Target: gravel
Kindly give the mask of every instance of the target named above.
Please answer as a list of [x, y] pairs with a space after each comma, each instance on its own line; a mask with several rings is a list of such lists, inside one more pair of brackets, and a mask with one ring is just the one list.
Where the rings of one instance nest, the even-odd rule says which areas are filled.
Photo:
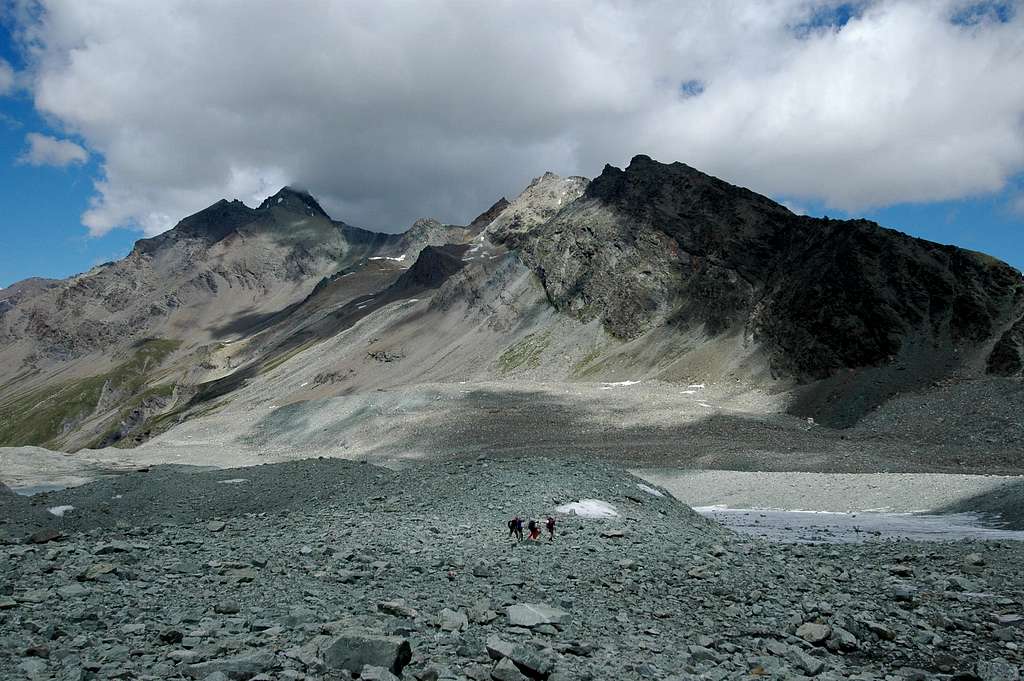
[[[225, 472], [162, 467], [47, 495], [40, 503], [74, 505], [77, 509], [51, 521], [65, 536], [44, 544], [9, 543], [0, 547], [0, 677], [41, 679], [346, 679], [357, 673], [364, 678], [469, 679], [727, 679], [760, 676], [827, 679], [954, 678], [1005, 679], [1019, 673], [1024, 642], [1024, 549], [1015, 542], [879, 543], [856, 545], [783, 545], [737, 535], [705, 519], [669, 495], [659, 497], [639, 489], [640, 480], [613, 465], [537, 458], [485, 459], [408, 466], [400, 471], [335, 460], [308, 460]], [[543, 520], [557, 505], [585, 498], [606, 501], [621, 515], [602, 518], [559, 516], [555, 542], [513, 542], [504, 523], [514, 515]], [[15, 518], [27, 529], [35, 521], [28, 514]]]

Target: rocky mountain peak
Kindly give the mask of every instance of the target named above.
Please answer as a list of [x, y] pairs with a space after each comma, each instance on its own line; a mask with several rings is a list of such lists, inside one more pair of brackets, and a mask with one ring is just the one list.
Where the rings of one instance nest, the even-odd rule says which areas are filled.
[[476, 217], [469, 225], [470, 230], [475, 231], [481, 230], [491, 223], [495, 219], [510, 205], [509, 201], [504, 197], [502, 197], [485, 211]]
[[267, 198], [259, 206], [258, 210], [281, 209], [310, 216], [318, 216], [330, 219], [328, 215], [310, 193], [297, 187], [285, 186], [275, 194]]
[[223, 198], [212, 205], [182, 220], [173, 228], [157, 236], [137, 241], [133, 253], [152, 254], [163, 246], [184, 239], [202, 239], [212, 244], [221, 240], [239, 228], [253, 221], [256, 216], [255, 211], [238, 200], [229, 201]]

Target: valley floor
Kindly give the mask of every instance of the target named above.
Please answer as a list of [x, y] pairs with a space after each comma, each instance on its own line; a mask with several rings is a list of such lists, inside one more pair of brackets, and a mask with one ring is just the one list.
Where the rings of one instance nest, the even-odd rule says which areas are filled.
[[[365, 679], [388, 679], [406, 663], [400, 646], [411, 646], [403, 678], [464, 680], [605, 679], [684, 681], [748, 678], [887, 679], [1015, 679], [1024, 658], [1024, 542], [782, 544], [733, 533], [693, 512], [663, 489], [610, 464], [536, 457], [480, 458], [410, 464], [399, 471], [335, 459], [315, 459], [229, 470], [160, 466], [38, 496], [9, 498], [4, 517], [31, 525], [45, 507], [74, 507], [54, 522], [68, 536], [48, 543], [0, 545], [0, 677], [15, 679], [346, 679], [355, 671]], [[515, 513], [527, 518], [558, 517], [555, 542], [514, 542], [504, 525]], [[597, 499], [614, 507], [615, 517], [589, 518], [556, 513], [557, 506], [583, 499]]]
[[945, 390], [931, 403], [911, 395], [895, 400], [854, 428], [837, 431], [782, 412], [781, 397], [732, 385], [676, 385], [632, 379], [606, 383], [464, 382], [394, 386], [333, 397], [318, 397], [299, 374], [278, 376], [275, 390], [243, 388], [229, 405], [208, 415], [189, 420], [135, 449], [84, 450], [70, 456], [37, 448], [0, 448], [0, 480], [23, 492], [77, 484], [138, 467], [165, 464], [228, 468], [315, 456], [367, 461], [397, 470], [422, 461], [471, 460], [478, 456], [600, 460], [628, 468], [670, 489], [678, 498], [694, 506], [839, 511], [980, 512], [1013, 528], [1024, 529], [1024, 444], [1015, 395], [1021, 391], [1018, 383], [973, 382]]

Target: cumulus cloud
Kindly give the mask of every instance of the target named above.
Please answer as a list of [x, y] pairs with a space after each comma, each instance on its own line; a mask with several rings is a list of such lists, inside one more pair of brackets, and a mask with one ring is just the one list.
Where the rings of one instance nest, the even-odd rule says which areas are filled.
[[88, 152], [81, 146], [68, 140], [37, 133], [28, 133], [25, 138], [29, 148], [17, 159], [21, 163], [36, 166], [48, 166], [65, 167], [77, 163], [85, 163], [88, 159]]
[[154, 233], [223, 196], [254, 202], [287, 182], [307, 186], [333, 215], [355, 224], [396, 231], [423, 214], [461, 222], [544, 171], [595, 175], [607, 161], [621, 166], [635, 153], [682, 161], [756, 190], [852, 211], [896, 202], [950, 199], [997, 190], [1024, 167], [1024, 92], [1018, 77], [1024, 70], [1024, 20], [1013, 3], [895, 0], [851, 3], [805, 0], [623, 3], [597, 0], [587, 6], [538, 0], [512, 3], [274, 2], [221, 3], [42, 0], [38, 11], [23, 12], [18, 37], [31, 65], [28, 76], [38, 109], [103, 155], [103, 176], [84, 222], [94, 234], [129, 225]]
[[15, 78], [13, 69], [9, 63], [0, 57], [0, 96], [6, 95], [13, 90], [15, 82]]

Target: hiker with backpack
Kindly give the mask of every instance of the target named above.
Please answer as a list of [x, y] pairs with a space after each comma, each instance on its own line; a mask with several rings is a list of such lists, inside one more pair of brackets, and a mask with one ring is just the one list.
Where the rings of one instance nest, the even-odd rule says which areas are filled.
[[541, 530], [538, 524], [535, 520], [530, 520], [528, 524], [529, 534], [529, 540], [535, 541], [539, 538]]
[[523, 520], [517, 515], [507, 523], [509, 530], [509, 538], [515, 536], [519, 542], [523, 540]]
[[546, 528], [549, 534], [549, 542], [553, 542], [555, 534], [555, 528], [556, 522], [553, 517], [549, 516], [546, 521]]

